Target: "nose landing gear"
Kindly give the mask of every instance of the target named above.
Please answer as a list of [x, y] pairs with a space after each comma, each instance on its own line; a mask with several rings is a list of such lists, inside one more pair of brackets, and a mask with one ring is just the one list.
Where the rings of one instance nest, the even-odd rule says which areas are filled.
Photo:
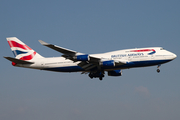
[[162, 65], [158, 65], [157, 70], [158, 74], [160, 71], [160, 66]]

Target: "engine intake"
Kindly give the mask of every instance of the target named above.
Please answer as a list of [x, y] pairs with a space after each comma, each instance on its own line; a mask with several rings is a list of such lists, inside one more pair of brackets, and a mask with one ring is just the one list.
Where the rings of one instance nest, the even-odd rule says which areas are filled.
[[108, 71], [108, 76], [121, 76], [122, 75], [122, 71], [120, 70], [114, 70], [112, 71]]

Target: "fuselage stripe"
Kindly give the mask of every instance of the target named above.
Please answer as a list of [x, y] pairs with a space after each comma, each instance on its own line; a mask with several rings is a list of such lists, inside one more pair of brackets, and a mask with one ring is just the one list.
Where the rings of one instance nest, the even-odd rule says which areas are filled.
[[144, 49], [140, 50], [132, 50], [129, 52], [144, 52], [155, 51], [154, 49]]

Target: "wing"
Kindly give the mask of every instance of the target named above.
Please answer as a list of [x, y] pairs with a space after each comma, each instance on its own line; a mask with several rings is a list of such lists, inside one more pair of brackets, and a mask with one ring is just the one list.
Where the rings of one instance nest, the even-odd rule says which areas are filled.
[[126, 62], [124, 61], [118, 61], [103, 59], [86, 54], [75, 51], [61, 47], [59, 47], [59, 46], [47, 43], [41, 40], [38, 41], [43, 45], [55, 50], [61, 53], [63, 53], [62, 57], [66, 57], [64, 58], [69, 59], [75, 62], [80, 61], [81, 61], [78, 65], [84, 69], [86, 71], [90, 71], [95, 68], [99, 69], [101, 66], [105, 65], [109, 66], [107, 65], [117, 65], [126, 64]]
[[47, 43], [41, 40], [38, 41], [43, 45], [48, 47], [61, 53], [63, 53], [62, 57], [66, 57], [64, 58], [72, 60], [74, 61], [78, 61], [76, 60], [81, 58], [79, 57], [84, 57], [88, 56], [90, 61], [93, 62], [94, 61], [95, 62], [100, 60], [100, 59], [95, 57], [89, 56], [86, 54], [75, 51], [61, 47], [59, 47], [59, 46]]
[[55, 50], [62, 53], [66, 55], [68, 55], [72, 56], [78, 53], [78, 52], [71, 50], [61, 47], [55, 45], [49, 44], [41, 40], [38, 41], [43, 45]]

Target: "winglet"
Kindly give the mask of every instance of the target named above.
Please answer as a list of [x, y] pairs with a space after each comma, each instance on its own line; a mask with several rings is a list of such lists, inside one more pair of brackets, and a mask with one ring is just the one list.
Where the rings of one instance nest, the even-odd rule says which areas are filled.
[[49, 45], [49, 44], [41, 40], [38, 40], [41, 44], [47, 46], [45, 45]]

